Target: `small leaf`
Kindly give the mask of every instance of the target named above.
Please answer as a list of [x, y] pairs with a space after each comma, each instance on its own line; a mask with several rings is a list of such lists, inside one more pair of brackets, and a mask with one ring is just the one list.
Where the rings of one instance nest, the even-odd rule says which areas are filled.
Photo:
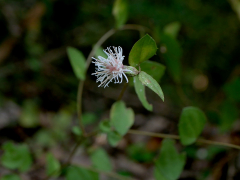
[[14, 174], [7, 174], [9, 175], [4, 175], [3, 178], [2, 176], [0, 180], [21, 180], [21, 179], [18, 175]]
[[103, 120], [105, 121], [101, 121], [99, 125], [100, 130], [103, 132], [107, 133], [113, 131], [111, 130], [110, 121], [108, 120]]
[[167, 179], [166, 179], [156, 167], [154, 169], [154, 174], [155, 180], [169, 180]]
[[169, 35], [175, 39], [176, 39], [177, 36], [181, 27], [181, 24], [178, 22], [173, 22], [169, 24], [164, 27], [163, 31], [164, 33]]
[[164, 101], [164, 95], [160, 86], [156, 80], [149, 75], [143, 71], [142, 70], [139, 74], [139, 79], [142, 83], [143, 84], [148, 87], [157, 94], [158, 94], [160, 98]]
[[163, 65], [159, 63], [152, 61], [146, 61], [140, 64], [141, 70], [145, 72], [151, 76], [157, 81], [159, 82], [163, 75], [164, 75], [166, 67]]
[[67, 50], [68, 56], [70, 60], [70, 62], [76, 77], [81, 80], [84, 80], [85, 79], [86, 67], [85, 61], [86, 61], [84, 56], [81, 51], [77, 50], [77, 49], [72, 47], [68, 47]]
[[11, 169], [17, 169], [22, 172], [23, 172], [27, 171], [30, 167], [32, 163], [32, 159], [28, 148], [27, 145], [23, 144], [15, 145], [11, 142], [7, 142], [3, 144], [2, 148], [4, 151], [4, 152], [1, 158], [1, 162], [4, 167]]
[[224, 88], [223, 88], [225, 92], [230, 99], [234, 101], [240, 101], [240, 77], [239, 77], [237, 78], [236, 78], [230, 82], [224, 85]]
[[51, 177], [57, 177], [59, 175], [61, 166], [58, 160], [50, 153], [48, 153], [46, 157], [46, 163], [47, 161], [46, 168], [46, 174]]
[[110, 131], [112, 132], [107, 133], [107, 139], [110, 145], [114, 147], [117, 146], [118, 142], [122, 139], [122, 136], [115, 131]]
[[128, 16], [128, 4], [127, 0], [115, 0], [115, 3], [114, 4], [112, 13], [113, 13], [116, 23], [115, 23], [116, 28], [119, 28], [124, 25], [127, 20]]
[[182, 50], [177, 40], [166, 34], [161, 34], [160, 39], [161, 46], [160, 47], [160, 51], [162, 54], [162, 55], [166, 62], [166, 67], [172, 77], [174, 81], [178, 83], [180, 82], [181, 72], [182, 71], [181, 66], [181, 61], [180, 61], [182, 54]]
[[165, 139], [162, 143], [160, 155], [157, 159], [155, 164], [156, 166], [156, 171], [159, 171], [159, 173], [156, 173], [155, 171], [155, 177], [157, 180], [161, 180], [158, 178], [162, 176], [161, 175], [167, 180], [174, 180], [178, 179], [180, 175], [183, 170], [185, 164], [186, 158], [186, 157], [185, 153], [179, 154], [176, 150], [174, 146], [174, 142], [175, 143], [173, 140]]
[[73, 126], [72, 129], [72, 131], [75, 135], [80, 136], [82, 135], [82, 132], [80, 128], [78, 127], [80, 126]]
[[111, 124], [120, 135], [125, 135], [134, 122], [134, 112], [129, 108], [127, 109], [123, 101], [117, 101], [117, 102], [113, 104], [110, 113], [110, 122]]
[[181, 143], [184, 145], [189, 145], [195, 142], [198, 137], [201, 133], [203, 129], [206, 122], [206, 117], [205, 115], [199, 108], [195, 107], [185, 107], [182, 111], [179, 124], [179, 131]]
[[90, 157], [91, 157], [91, 160], [93, 164], [93, 166], [101, 171], [112, 171], [112, 165], [107, 153], [106, 152], [104, 149], [98, 149], [96, 150], [92, 153]]
[[220, 109], [220, 122], [219, 127], [222, 132], [229, 131], [227, 130], [231, 129], [234, 123], [238, 118], [239, 110], [235, 103], [234, 103], [230, 101], [224, 101], [221, 106]]
[[132, 48], [129, 55], [129, 64], [132, 66], [136, 66], [140, 64], [140, 63], [149, 59], [154, 55], [156, 54], [157, 47], [156, 43], [152, 37], [147, 34], [146, 35], [136, 42]]
[[133, 80], [134, 84], [135, 90], [138, 96], [138, 97], [142, 104], [147, 110], [152, 111], [153, 108], [151, 104], [148, 103], [146, 98], [145, 91], [145, 87], [140, 81], [138, 77], [139, 76], [135, 76], [134, 78], [134, 82]]
[[83, 168], [75, 166], [71, 166], [67, 168], [66, 179], [67, 180], [78, 180], [80, 178], [83, 180], [99, 180], [99, 174]]

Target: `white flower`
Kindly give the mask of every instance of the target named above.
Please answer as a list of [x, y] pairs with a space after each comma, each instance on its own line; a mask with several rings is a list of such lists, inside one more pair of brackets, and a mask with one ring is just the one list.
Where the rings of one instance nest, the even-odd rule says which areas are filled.
[[128, 79], [125, 73], [131, 73], [131, 70], [130, 70], [124, 66], [122, 62], [123, 62], [125, 56], [122, 55], [122, 49], [119, 45], [119, 47], [113, 47], [113, 51], [112, 51], [109, 46], [106, 50], [103, 50], [108, 57], [106, 59], [100, 56], [98, 56], [98, 59], [92, 57], [93, 60], [96, 60], [92, 62], [95, 63], [96, 68], [96, 72], [91, 75], [93, 75], [97, 76], [97, 78], [96, 82], [100, 82], [100, 85], [97, 87], [108, 87], [108, 84], [113, 81], [112, 80], [116, 81], [113, 83], [122, 83], [123, 75], [128, 83]]

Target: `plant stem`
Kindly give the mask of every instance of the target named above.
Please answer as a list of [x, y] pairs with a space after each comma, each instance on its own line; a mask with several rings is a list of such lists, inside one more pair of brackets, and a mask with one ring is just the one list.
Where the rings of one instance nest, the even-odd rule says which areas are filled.
[[79, 125], [84, 137], [88, 136], [87, 135], [85, 130], [84, 127], [82, 120], [82, 95], [83, 91], [84, 81], [81, 81], [80, 79], [79, 83], [77, 97], [77, 112], [79, 121]]
[[[149, 136], [161, 138], [167, 138], [179, 140], [181, 138], [177, 135], [166, 134], [156, 133], [155, 133], [143, 131], [134, 130], [130, 129], [128, 132], [129, 134], [133, 134]], [[240, 146], [232, 144], [220, 142], [208, 140], [201, 138], [200, 138], [195, 141], [197, 142], [207, 144], [214, 145], [223, 146], [232, 148], [240, 150]]]
[[118, 100], [117, 98], [118, 101], [122, 99], [122, 95], [123, 96], [126, 89], [128, 85], [128, 83], [125, 83], [122, 89], [120, 94], [119, 95]]

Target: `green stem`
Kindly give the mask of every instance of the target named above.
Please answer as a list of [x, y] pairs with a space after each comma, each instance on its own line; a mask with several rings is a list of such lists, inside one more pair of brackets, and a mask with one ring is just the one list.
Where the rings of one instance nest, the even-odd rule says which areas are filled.
[[[149, 136], [154, 137], [163, 138], [167, 138], [179, 140], [181, 138], [177, 135], [166, 134], [156, 133], [155, 133], [143, 131], [133, 130], [132, 129], [128, 131], [129, 134], [133, 134]], [[223, 146], [232, 148], [240, 150], [240, 146], [232, 144], [220, 142], [208, 140], [201, 138], [200, 138], [195, 141], [197, 142], [207, 144], [214, 145]]]
[[122, 99], [122, 95], [123, 96], [126, 89], [128, 85], [128, 83], [125, 83], [122, 89], [120, 94], [119, 95], [118, 100], [117, 98], [118, 101]]
[[83, 91], [84, 81], [81, 81], [80, 79], [78, 88], [77, 101], [77, 112], [79, 121], [79, 125], [84, 137], [88, 136], [87, 135], [85, 130], [84, 127], [82, 120], [82, 95]]

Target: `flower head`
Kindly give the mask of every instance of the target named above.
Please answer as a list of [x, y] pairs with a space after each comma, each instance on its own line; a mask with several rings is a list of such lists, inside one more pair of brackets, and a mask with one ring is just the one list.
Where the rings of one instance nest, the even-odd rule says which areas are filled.
[[108, 84], [114, 80], [114, 83], [122, 83], [123, 75], [128, 83], [128, 79], [125, 73], [131, 74], [132, 69], [131, 71], [127, 66], [124, 66], [122, 62], [123, 62], [125, 56], [122, 55], [122, 49], [119, 45], [119, 47], [112, 47], [113, 49], [113, 52], [109, 46], [106, 50], [103, 50], [106, 55], [108, 56], [107, 59], [104, 58], [100, 56], [98, 56], [98, 59], [92, 57], [93, 60], [96, 60], [92, 62], [95, 63], [96, 68], [96, 72], [91, 75], [93, 75], [97, 76], [97, 78], [96, 82], [100, 82], [100, 85], [97, 87], [108, 87]]

